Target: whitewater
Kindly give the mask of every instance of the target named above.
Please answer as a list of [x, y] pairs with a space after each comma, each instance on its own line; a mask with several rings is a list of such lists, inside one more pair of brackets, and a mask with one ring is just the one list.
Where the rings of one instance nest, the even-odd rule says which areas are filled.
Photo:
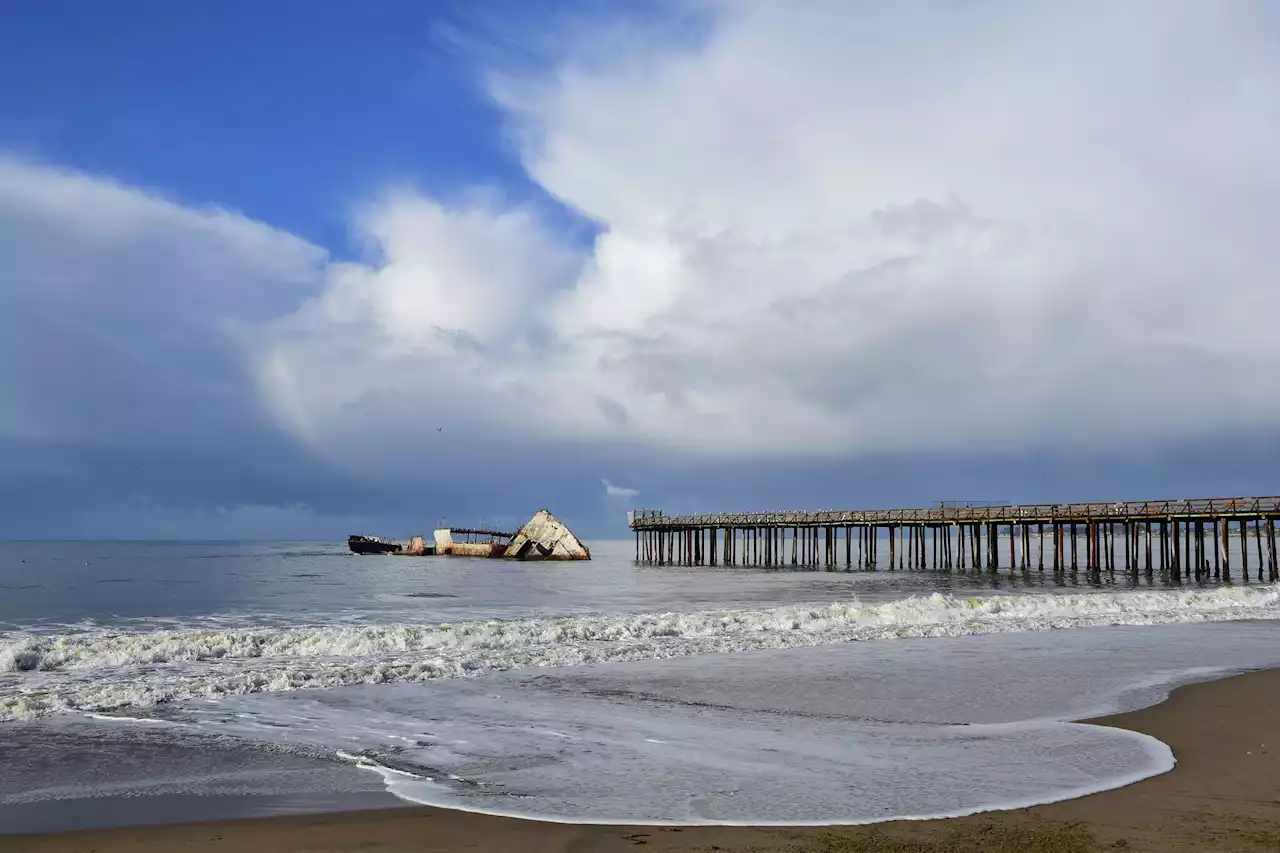
[[1055, 801], [1123, 785], [1169, 770], [1177, 759], [1164, 743], [1136, 732], [1072, 721], [1157, 703], [1173, 686], [1280, 663], [1280, 621], [1251, 620], [925, 637], [488, 673], [482, 677], [229, 696], [164, 708], [161, 726], [102, 715], [92, 725], [122, 737], [163, 732], [179, 744], [199, 738], [239, 738], [287, 754], [313, 755], [362, 775], [403, 801], [479, 812], [566, 822], [665, 825], [728, 824], [815, 825], [948, 816]]
[[126, 631], [90, 628], [60, 633], [6, 632], [0, 635], [0, 721], [29, 719], [66, 711], [103, 711], [233, 695], [367, 684], [433, 681], [507, 670], [649, 660], [907, 638], [945, 637], [1112, 626], [1137, 626], [1280, 618], [1280, 585], [1110, 592], [1013, 594], [966, 596], [936, 593], [886, 601], [849, 601], [752, 609], [627, 614], [605, 613], [548, 618], [471, 620], [457, 622], [271, 626], [189, 630]]
[[631, 542], [601, 542], [590, 563], [555, 566], [464, 559], [356, 558], [339, 543], [0, 543], [0, 749], [8, 758], [0, 783], [0, 833], [170, 820], [393, 805], [397, 800], [550, 820], [649, 823], [842, 823], [957, 814], [1081, 795], [1167, 771], [1176, 757], [1150, 737], [1072, 721], [1158, 702], [1173, 685], [1280, 663], [1280, 585], [1181, 582], [1165, 576], [1037, 572], [804, 571], [636, 565]]

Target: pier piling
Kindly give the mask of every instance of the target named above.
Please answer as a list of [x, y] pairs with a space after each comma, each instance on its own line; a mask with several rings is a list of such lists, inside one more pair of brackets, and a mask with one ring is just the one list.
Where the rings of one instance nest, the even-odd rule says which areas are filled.
[[[694, 516], [667, 516], [658, 510], [637, 510], [632, 513], [635, 561], [662, 565], [794, 567], [873, 570], [887, 566], [890, 570], [1000, 572], [1002, 538], [1006, 536], [1009, 573], [1029, 572], [1033, 563], [1043, 573], [1047, 558], [1054, 573], [1079, 570], [1082, 555], [1086, 572], [1095, 577], [1104, 571], [1113, 576], [1119, 567], [1117, 548], [1122, 551], [1125, 574], [1134, 579], [1144, 570], [1149, 579], [1157, 568], [1172, 581], [1233, 578], [1232, 524], [1238, 532], [1240, 577], [1246, 582], [1280, 581], [1280, 554], [1277, 549], [1276, 522], [1280, 517], [1280, 497], [1258, 497], [1072, 504], [945, 507], [921, 509], [721, 514]], [[880, 562], [880, 541], [887, 540], [887, 563]]]

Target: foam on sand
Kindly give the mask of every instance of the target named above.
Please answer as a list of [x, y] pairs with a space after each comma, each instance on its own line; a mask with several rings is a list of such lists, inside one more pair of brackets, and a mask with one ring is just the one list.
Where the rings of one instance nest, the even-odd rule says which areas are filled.
[[[988, 664], [985, 655], [954, 654], [963, 640], [925, 641], [956, 662], [957, 677], [939, 682], [947, 697], [968, 709], [972, 722], [939, 724], [870, 719], [863, 713], [868, 702], [894, 717], [901, 687], [920, 682], [928, 649], [897, 657], [893, 676], [877, 665], [829, 668], [821, 659], [836, 657], [834, 648], [752, 654], [750, 664], [711, 679], [718, 702], [706, 702], [703, 681], [681, 677], [715, 661], [649, 662], [585, 671], [572, 669], [551, 678], [521, 672], [423, 685], [235, 697], [185, 711], [197, 729], [334, 755], [380, 777], [387, 791], [406, 801], [481, 813], [571, 823], [674, 825], [715, 824], [814, 825], [964, 815], [991, 808], [1013, 808], [1106, 790], [1167, 771], [1175, 765], [1169, 747], [1144, 733], [1047, 719], [986, 723], [1004, 708], [981, 673]], [[760, 683], [806, 684], [812, 701], [796, 712], [757, 695]], [[858, 697], [872, 672], [887, 678], [866, 702]], [[1075, 643], [1082, 648], [1111, 648], [1109, 638], [1098, 636]], [[1115, 686], [1085, 679], [1078, 687], [1088, 693]], [[1174, 640], [1170, 661], [1188, 650]], [[1025, 639], [1010, 637], [1009, 648], [1024, 648]], [[1168, 671], [1165, 685], [1186, 675]], [[850, 713], [828, 713], [845, 704]], [[1003, 646], [982, 641], [988, 651]]]
[[[790, 820], [767, 818], [727, 818], [693, 815], [677, 819], [657, 819], [626, 814], [604, 817], [569, 815], [478, 805], [458, 796], [453, 790], [422, 777], [388, 768], [369, 760], [356, 761], [358, 767], [376, 772], [383, 778], [387, 791], [398, 798], [415, 804], [499, 817], [558, 824], [656, 827], [719, 826], [804, 827], [847, 825], [866, 825], [894, 821], [917, 821], [966, 817], [990, 811], [1022, 809], [1074, 799], [1123, 787], [1170, 771], [1177, 765], [1172, 750], [1158, 739], [1140, 733], [1114, 729], [1107, 732], [1119, 732], [1119, 738], [1130, 738], [1145, 753], [1146, 763], [1134, 769], [1086, 784], [1003, 800], [995, 800], [942, 811], [862, 814], [860, 806], [852, 805], [847, 813], [812, 819]], [[1078, 726], [1082, 729], [1099, 729], [1085, 724], [1058, 723], [1062, 727]], [[352, 756], [340, 754], [342, 758], [352, 760]]]

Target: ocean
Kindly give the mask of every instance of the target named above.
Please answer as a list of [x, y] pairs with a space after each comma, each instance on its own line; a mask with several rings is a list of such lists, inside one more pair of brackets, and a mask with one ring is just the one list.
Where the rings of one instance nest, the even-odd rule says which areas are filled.
[[1157, 703], [1173, 686], [1280, 663], [1280, 586], [1256, 583], [1170, 582], [1162, 576], [1037, 572], [842, 571], [637, 565], [626, 542], [593, 542], [590, 563], [540, 564], [461, 558], [357, 557], [341, 543], [0, 543], [0, 833], [421, 803], [476, 811], [574, 822], [820, 824], [952, 815], [1056, 800], [1127, 783], [1171, 768], [1168, 747], [1144, 735], [1072, 721]]

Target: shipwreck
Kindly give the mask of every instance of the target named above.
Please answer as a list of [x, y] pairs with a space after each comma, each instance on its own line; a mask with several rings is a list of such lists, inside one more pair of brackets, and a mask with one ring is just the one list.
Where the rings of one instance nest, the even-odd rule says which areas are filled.
[[505, 556], [519, 560], [590, 560], [590, 551], [566, 526], [543, 508], [513, 536], [506, 546]]
[[488, 529], [456, 528], [441, 528], [434, 531], [431, 542], [417, 535], [405, 545], [376, 537], [350, 536], [348, 542], [350, 550], [358, 554], [390, 554], [404, 556], [463, 556], [512, 559], [522, 561], [583, 561], [591, 559], [589, 548], [560, 521], [546, 509], [541, 509], [515, 533]]

